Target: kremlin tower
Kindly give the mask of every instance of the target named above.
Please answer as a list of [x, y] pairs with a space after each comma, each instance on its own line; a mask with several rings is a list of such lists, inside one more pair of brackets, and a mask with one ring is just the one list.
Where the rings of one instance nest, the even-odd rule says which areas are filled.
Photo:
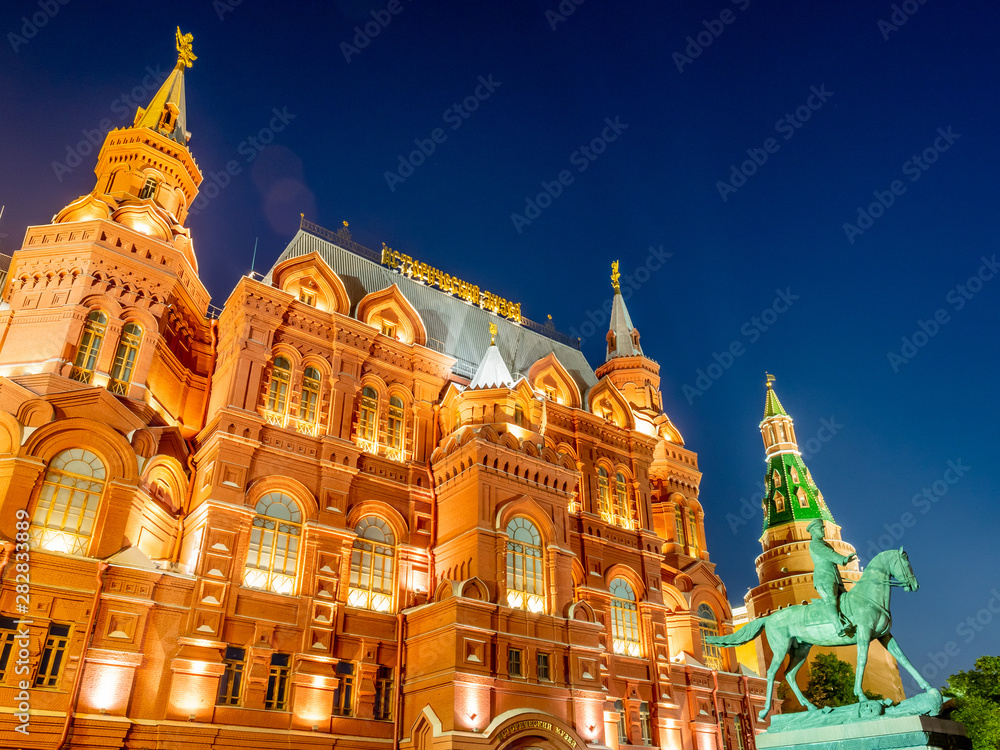
[[[816, 520], [824, 521], [826, 541], [839, 553], [846, 556], [855, 554], [855, 548], [841, 538], [841, 532], [799, 450], [793, 422], [781, 404], [773, 387], [774, 377], [768, 374], [764, 416], [759, 426], [764, 441], [766, 470], [763, 510], [762, 553], [755, 561], [760, 584], [745, 595], [748, 619], [764, 616], [790, 605], [806, 603], [819, 597], [812, 584], [813, 565], [809, 552], [810, 535], [806, 528]], [[904, 695], [894, 660], [876, 640], [871, 645], [865, 679], [865, 689], [901, 701]], [[856, 560], [841, 568], [841, 576], [848, 589], [861, 578], [861, 570]], [[757, 663], [763, 671], [772, 656], [765, 638], [757, 641]], [[856, 650], [852, 647], [822, 648], [853, 664]], [[808, 681], [809, 669], [801, 669], [798, 676], [803, 689]], [[790, 694], [786, 699], [794, 704], [795, 700]], [[809, 661], [818, 651], [814, 648]], [[778, 676], [783, 679], [783, 669]]]

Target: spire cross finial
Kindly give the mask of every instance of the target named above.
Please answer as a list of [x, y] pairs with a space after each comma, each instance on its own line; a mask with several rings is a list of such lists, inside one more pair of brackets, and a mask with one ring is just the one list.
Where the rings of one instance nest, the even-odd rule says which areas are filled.
[[178, 55], [177, 67], [192, 67], [193, 63], [197, 58], [193, 53], [192, 49], [193, 45], [193, 33], [182, 34], [181, 30], [177, 26], [176, 35], [176, 44]]
[[495, 345], [496, 336], [498, 332], [497, 326], [492, 320], [489, 324], [489, 330], [491, 337], [491, 346]]
[[613, 287], [616, 294], [620, 292], [620, 286], [619, 281], [620, 277], [619, 266], [619, 261], [615, 260], [612, 264], [612, 271], [611, 278]]
[[766, 377], [766, 384], [768, 388], [773, 388], [772, 384], [777, 379], [773, 375], [769, 373], [765, 373]]

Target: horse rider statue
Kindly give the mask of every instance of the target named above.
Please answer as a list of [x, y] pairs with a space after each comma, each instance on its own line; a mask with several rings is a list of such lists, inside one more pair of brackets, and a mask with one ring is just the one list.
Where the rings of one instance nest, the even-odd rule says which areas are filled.
[[814, 587], [821, 597], [823, 607], [828, 613], [829, 620], [834, 626], [838, 635], [845, 636], [851, 624], [839, 610], [839, 596], [846, 591], [837, 565], [848, 563], [857, 558], [856, 554], [844, 556], [835, 551], [824, 538], [825, 532], [824, 522], [817, 518], [806, 528], [811, 537], [809, 551], [814, 565], [813, 578]]

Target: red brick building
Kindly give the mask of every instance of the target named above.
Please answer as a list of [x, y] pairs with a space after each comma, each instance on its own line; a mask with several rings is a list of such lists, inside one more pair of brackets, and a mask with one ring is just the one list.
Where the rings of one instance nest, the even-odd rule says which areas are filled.
[[346, 228], [335, 234], [305, 222], [266, 276], [242, 277], [218, 315], [211, 314], [186, 218], [203, 177], [189, 151], [183, 83], [189, 40], [181, 39], [179, 64], [133, 126], [110, 132], [97, 159], [95, 189], [59, 211], [50, 225], [29, 227], [5, 282], [0, 322], [0, 745], [30, 748], [576, 748], [589, 747], [752, 748], [764, 681], [741, 673], [734, 654], [704, 647], [702, 635], [730, 628], [731, 612], [706, 548], [697, 459], [663, 410], [657, 364], [645, 355], [616, 283], [605, 363], [592, 370], [574, 341], [521, 317], [520, 307], [386, 247], [377, 254], [352, 242]]

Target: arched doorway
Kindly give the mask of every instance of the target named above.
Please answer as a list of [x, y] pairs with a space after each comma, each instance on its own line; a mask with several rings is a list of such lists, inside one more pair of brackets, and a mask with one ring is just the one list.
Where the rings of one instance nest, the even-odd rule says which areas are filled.
[[532, 713], [513, 717], [497, 728], [492, 735], [492, 746], [497, 750], [584, 750], [587, 744], [567, 723], [546, 714]]

